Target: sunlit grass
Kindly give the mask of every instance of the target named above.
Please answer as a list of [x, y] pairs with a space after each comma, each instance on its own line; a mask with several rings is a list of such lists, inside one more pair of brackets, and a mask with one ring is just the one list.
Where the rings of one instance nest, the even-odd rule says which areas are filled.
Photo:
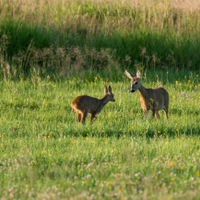
[[[0, 198], [5, 199], [139, 199], [200, 199], [200, 192], [200, 144], [200, 114], [199, 35], [199, 0], [172, 1], [166, 0], [157, 1], [153, 0], [97, 1], [46, 0], [8, 1], [2, 0], [0, 4], [0, 75], [1, 79], [0, 114]], [[169, 120], [165, 121], [164, 112], [160, 111], [161, 120], [152, 119], [150, 111], [146, 120], [144, 120], [138, 92], [130, 93], [130, 82], [124, 74], [125, 68], [133, 73], [139, 68], [142, 74], [142, 84], [146, 87], [155, 88], [162, 85], [169, 93], [170, 100], [169, 109]], [[76, 115], [70, 105], [75, 96], [86, 95], [98, 98], [104, 97], [104, 85], [111, 85], [116, 101], [108, 103], [97, 116], [97, 120], [93, 124], [87, 117], [85, 126], [76, 122]]]
[[[158, 73], [158, 77], [164, 76], [159, 80], [169, 93], [170, 98], [169, 115], [169, 121], [164, 120], [164, 113], [160, 110], [161, 120], [151, 119], [150, 112], [147, 120], [143, 121], [143, 115], [138, 92], [131, 94], [127, 92], [130, 88], [129, 80], [121, 73], [121, 82], [111, 82], [97, 73], [92, 80], [80, 79], [57, 81], [50, 81], [46, 79], [42, 79], [34, 84], [30, 80], [15, 82], [9, 80], [1, 82], [2, 90], [0, 109], [1, 108], [0, 132], [1, 154], [0, 166], [1, 176], [1, 191], [2, 197], [11, 198], [69, 198], [80, 199], [97, 198], [101, 199], [113, 197], [118, 199], [139, 197], [158, 198], [164, 194], [165, 199], [180, 197], [184, 198], [191, 197], [198, 198], [200, 183], [200, 169], [198, 164], [200, 155], [199, 140], [200, 121], [199, 114], [200, 110], [199, 103], [199, 78], [197, 73], [185, 78], [180, 74], [184, 78], [177, 79], [177, 73], [171, 73], [170, 81], [166, 79], [168, 73], [157, 71], [151, 71], [147, 77], [142, 76], [142, 82], [145, 87], [157, 87], [154, 73]], [[103, 85], [111, 85], [117, 102], [107, 104], [98, 116], [96, 121], [92, 125], [87, 117], [85, 126], [76, 122], [76, 115], [70, 107], [70, 103], [76, 96], [84, 94], [99, 98], [103, 97]]]

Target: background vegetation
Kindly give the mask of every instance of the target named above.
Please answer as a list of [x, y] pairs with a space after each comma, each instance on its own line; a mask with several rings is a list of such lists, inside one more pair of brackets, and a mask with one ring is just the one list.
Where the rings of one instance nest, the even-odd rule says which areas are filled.
[[38, 67], [42, 70], [44, 74], [54, 72], [58, 75], [66, 76], [74, 71], [79, 72], [84, 69], [97, 70], [112, 70], [126, 67], [132, 67], [138, 64], [145, 68], [155, 68], [179, 70], [179, 69], [192, 70], [199, 70], [200, 41], [199, 40], [200, 29], [199, 0], [189, 1], [172, 0], [150, 1], [132, 1], [128, 0], [122, 1], [78, 1], [62, 0], [56, 1], [48, 0], [44, 1], [40, 0], [28, 1], [22, 0], [18, 1], [14, 0], [6, 1], [2, 0], [0, 3], [0, 17], [1, 15], [0, 28], [1, 48], [0, 50], [3, 69], [7, 66], [6, 61], [10, 65], [14, 74], [20, 73]]
[[[0, 0], [0, 86], [0, 189], [0, 198], [5, 199], [153, 199], [200, 199], [200, 148], [199, 144], [200, 118], [199, 92], [200, 88], [199, 47], [200, 18], [199, 14], [200, 2], [196, 0], [175, 1], [165, 0], [158, 1], [154, 0], [96, 1], [44, 0]], [[160, 112], [161, 120], [151, 119], [151, 113], [145, 122], [139, 100], [139, 93], [129, 94], [130, 82], [124, 74], [125, 68], [134, 74], [138, 68], [142, 74], [142, 82], [145, 87], [154, 87], [163, 86], [169, 93], [170, 98], [169, 121], [164, 120], [164, 112]], [[97, 117], [97, 121], [91, 124], [88, 117], [85, 125], [76, 123], [76, 116], [69, 105], [76, 96], [84, 94], [99, 98], [103, 97], [103, 85], [111, 85], [117, 102], [108, 104]]]

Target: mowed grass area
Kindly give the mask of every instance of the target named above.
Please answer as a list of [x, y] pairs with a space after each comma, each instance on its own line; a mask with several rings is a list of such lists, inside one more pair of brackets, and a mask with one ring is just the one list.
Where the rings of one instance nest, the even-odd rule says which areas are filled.
[[[34, 199], [138, 199], [160, 199], [176, 199], [180, 198], [189, 199], [198, 199], [200, 195], [200, 136], [200, 114], [199, 96], [200, 82], [198, 74], [170, 73], [171, 80], [169, 83], [168, 73], [161, 71], [146, 71], [146, 77], [143, 71], [142, 84], [147, 87], [157, 88], [157, 74], [161, 84], [168, 90], [170, 98], [169, 121], [164, 120], [164, 112], [160, 110], [161, 120], [151, 119], [151, 112], [145, 122], [143, 118], [142, 109], [139, 102], [139, 93], [131, 94], [127, 92], [130, 88], [130, 81], [121, 72], [121, 82], [111, 82], [97, 73], [92, 82], [86, 79], [76, 78], [54, 81], [47, 78], [39, 82], [34, 83], [30, 80], [15, 82], [9, 80], [1, 82], [1, 95], [0, 106], [1, 110], [0, 131], [1, 154], [0, 165], [0, 190], [1, 198]], [[98, 116], [96, 121], [91, 124], [88, 117], [85, 125], [76, 123], [76, 115], [70, 107], [70, 103], [76, 96], [84, 94], [99, 98], [103, 97], [103, 85], [111, 85], [117, 102], [109, 102]]]

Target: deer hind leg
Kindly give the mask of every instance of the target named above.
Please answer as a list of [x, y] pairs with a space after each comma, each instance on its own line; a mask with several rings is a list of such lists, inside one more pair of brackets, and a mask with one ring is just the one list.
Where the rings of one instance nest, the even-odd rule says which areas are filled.
[[163, 109], [164, 111], [166, 120], [168, 120], [168, 107]]
[[92, 122], [96, 120], [97, 119], [95, 115], [95, 113], [91, 113], [90, 116], [90, 121]]
[[160, 120], [160, 116], [158, 112], [159, 111], [155, 111], [155, 113], [157, 120]]

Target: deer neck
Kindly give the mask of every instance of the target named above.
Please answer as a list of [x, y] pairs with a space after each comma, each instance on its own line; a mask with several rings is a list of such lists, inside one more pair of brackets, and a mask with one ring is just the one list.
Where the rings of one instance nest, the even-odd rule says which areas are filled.
[[145, 87], [141, 84], [141, 87], [139, 88], [138, 89], [140, 96], [146, 99], [147, 97], [148, 99], [148, 93]]
[[108, 97], [107, 96], [106, 94], [102, 99], [98, 100], [100, 101], [99, 108], [100, 110], [110, 101]]

